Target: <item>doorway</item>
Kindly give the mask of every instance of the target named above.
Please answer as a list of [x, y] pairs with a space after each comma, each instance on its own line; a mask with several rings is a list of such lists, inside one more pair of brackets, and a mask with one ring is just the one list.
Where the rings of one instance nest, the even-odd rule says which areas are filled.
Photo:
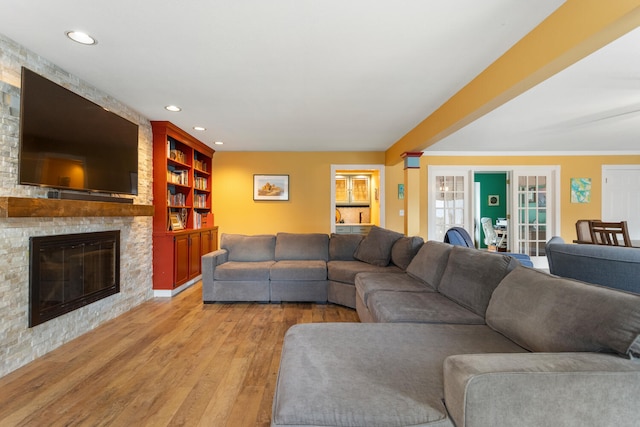
[[628, 227], [630, 238], [633, 240], [640, 240], [640, 217], [637, 212], [640, 212], [640, 165], [602, 165], [602, 219], [605, 221], [619, 221], [626, 220]]
[[[336, 223], [340, 224], [340, 220], [348, 221], [352, 214], [355, 222], [359, 222], [361, 218], [368, 220], [367, 224], [376, 225], [381, 227], [385, 227], [385, 215], [384, 196], [385, 192], [384, 165], [331, 165], [331, 199], [329, 216], [332, 234], [336, 232]], [[354, 201], [351, 206], [343, 201], [338, 203], [337, 197], [343, 200], [344, 196], [336, 194], [337, 182], [343, 183], [345, 177], [357, 177], [352, 181], [361, 184], [364, 176], [368, 177], [369, 188], [367, 190], [369, 202], [365, 203]], [[349, 190], [348, 184], [345, 184], [345, 189]], [[357, 191], [363, 187], [359, 185]], [[340, 208], [340, 214], [337, 213]]]
[[[445, 233], [451, 227], [456, 226], [465, 228], [471, 236], [476, 236], [476, 242], [480, 243], [480, 235], [476, 231], [480, 225], [476, 218], [476, 213], [480, 210], [477, 206], [483, 203], [489, 204], [489, 198], [498, 194], [486, 194], [486, 201], [478, 200], [483, 197], [482, 192], [476, 192], [475, 174], [504, 173], [506, 177], [504, 207], [506, 211], [505, 222], [493, 223], [497, 228], [504, 227], [503, 233], [509, 251], [529, 255], [535, 267], [545, 268], [547, 264], [545, 251], [546, 241], [552, 236], [556, 234], [560, 216], [558, 199], [559, 195], [558, 183], [559, 167], [555, 166], [521, 167], [506, 166], [502, 167], [464, 166], [428, 166], [428, 239], [442, 241]], [[503, 204], [499, 197], [490, 201], [493, 203]]]

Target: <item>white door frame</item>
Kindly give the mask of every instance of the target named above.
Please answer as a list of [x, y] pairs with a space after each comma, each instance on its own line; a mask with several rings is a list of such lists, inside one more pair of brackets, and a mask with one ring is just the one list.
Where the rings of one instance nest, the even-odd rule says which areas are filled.
[[[428, 165], [428, 218], [428, 239], [433, 239], [436, 233], [434, 217], [436, 184], [435, 176], [446, 175], [464, 175], [470, 178], [465, 187], [465, 192], [469, 191], [469, 197], [465, 199], [465, 227], [473, 236], [473, 217], [475, 202], [475, 195], [473, 189], [473, 173], [478, 172], [488, 172], [503, 171], [508, 173], [509, 179], [513, 179], [516, 174], [530, 173], [535, 174], [551, 173], [552, 181], [548, 186], [549, 192], [553, 192], [553, 207], [547, 211], [548, 225], [547, 231], [549, 238], [559, 234], [561, 219], [560, 203], [561, 197], [560, 176], [560, 166], [556, 165], [522, 166], [505, 165], [485, 166], [460, 166]], [[509, 247], [514, 248], [515, 241], [511, 240], [515, 234], [513, 232], [513, 221], [509, 221]], [[508, 193], [508, 212], [512, 213], [513, 205], [512, 195], [514, 186], [511, 182], [511, 193]]]
[[335, 233], [336, 228], [335, 219], [336, 206], [335, 199], [335, 177], [338, 170], [342, 171], [349, 170], [374, 170], [378, 172], [379, 176], [379, 198], [380, 204], [379, 209], [380, 227], [385, 227], [385, 166], [380, 164], [332, 164], [331, 166], [330, 207], [330, 211], [328, 217], [330, 219], [331, 233]]

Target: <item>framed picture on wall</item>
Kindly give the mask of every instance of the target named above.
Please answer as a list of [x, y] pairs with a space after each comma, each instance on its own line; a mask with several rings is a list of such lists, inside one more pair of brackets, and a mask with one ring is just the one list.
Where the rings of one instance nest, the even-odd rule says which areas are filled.
[[499, 195], [489, 195], [488, 198], [488, 206], [499, 206]]
[[256, 201], [289, 201], [289, 175], [254, 175], [253, 198]]

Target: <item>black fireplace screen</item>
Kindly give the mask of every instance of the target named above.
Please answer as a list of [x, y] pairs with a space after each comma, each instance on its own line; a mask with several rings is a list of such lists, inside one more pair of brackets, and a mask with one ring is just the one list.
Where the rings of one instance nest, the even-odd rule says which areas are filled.
[[30, 281], [29, 328], [96, 301], [119, 292], [119, 254], [120, 230], [113, 231], [34, 237], [30, 237]]

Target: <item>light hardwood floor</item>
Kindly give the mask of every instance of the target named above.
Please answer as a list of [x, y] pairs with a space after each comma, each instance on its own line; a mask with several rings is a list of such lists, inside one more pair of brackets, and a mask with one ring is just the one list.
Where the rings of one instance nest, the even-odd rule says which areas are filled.
[[312, 322], [358, 322], [358, 317], [354, 310], [339, 306], [302, 303], [264, 304], [241, 303], [233, 304], [202, 304], [200, 282], [171, 299], [153, 299], [14, 372], [0, 379], [0, 426], [255, 426], [268, 426], [283, 337], [287, 329], [294, 324]]

